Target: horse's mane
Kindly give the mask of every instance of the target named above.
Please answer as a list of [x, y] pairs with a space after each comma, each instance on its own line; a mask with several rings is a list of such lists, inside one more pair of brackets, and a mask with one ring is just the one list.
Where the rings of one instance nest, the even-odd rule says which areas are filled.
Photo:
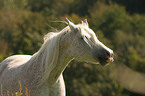
[[57, 65], [59, 53], [59, 43], [60, 39], [66, 31], [66, 30], [66, 29], [59, 32], [51, 32], [44, 36], [44, 42], [43, 44], [39, 50], [39, 51], [34, 54], [31, 59], [29, 63], [30, 63], [31, 67], [32, 66], [34, 65], [32, 64], [39, 63], [41, 66], [40, 70], [44, 72], [42, 73], [46, 75], [44, 76], [43, 76], [40, 82], [40, 83], [48, 79], [49, 75], [51, 71], [51, 69], [52, 69]]

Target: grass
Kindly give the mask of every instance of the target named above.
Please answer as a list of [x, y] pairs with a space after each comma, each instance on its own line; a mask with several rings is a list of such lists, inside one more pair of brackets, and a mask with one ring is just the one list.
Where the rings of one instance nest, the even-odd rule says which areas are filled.
[[0, 96], [22, 96], [24, 93], [24, 96], [30, 96], [30, 89], [28, 93], [28, 89], [26, 87], [25, 93], [20, 92], [22, 91], [22, 89], [21, 84], [19, 80], [19, 87], [20, 87], [18, 91], [14, 94], [11, 92], [10, 94], [9, 91], [7, 91], [7, 95], [3, 95], [2, 88], [2, 83], [1, 86], [1, 95]]

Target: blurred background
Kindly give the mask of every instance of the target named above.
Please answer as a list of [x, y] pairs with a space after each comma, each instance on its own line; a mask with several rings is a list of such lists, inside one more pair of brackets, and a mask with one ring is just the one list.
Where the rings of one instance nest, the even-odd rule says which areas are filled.
[[114, 50], [115, 54], [115, 61], [109, 65], [104, 67], [100, 65], [94, 65], [78, 62], [74, 60], [70, 63], [64, 72], [64, 77], [66, 85], [66, 91], [67, 96], [145, 96], [145, 33], [145, 0], [0, 0], [0, 62], [7, 57], [11, 55], [18, 54], [33, 54], [39, 49], [43, 42], [43, 36], [51, 31], [62, 30], [66, 25], [62, 23], [55, 23], [49, 21], [63, 21], [67, 17], [76, 24], [81, 22], [81, 20], [88, 19], [89, 25], [91, 29], [93, 29], [97, 36], [100, 41], [110, 48]]

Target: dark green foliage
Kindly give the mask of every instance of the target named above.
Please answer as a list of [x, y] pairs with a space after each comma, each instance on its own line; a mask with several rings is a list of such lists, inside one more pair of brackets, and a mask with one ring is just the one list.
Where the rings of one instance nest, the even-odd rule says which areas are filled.
[[141, 13], [141, 14], [145, 13], [145, 8], [144, 4], [145, 6], [145, 1], [143, 0], [111, 0], [115, 2], [116, 2], [121, 5], [125, 6], [127, 11], [131, 13], [131, 14], [136, 13]]
[[[130, 2], [140, 5], [145, 3], [143, 1], [139, 4], [134, 0], [132, 1], [110, 0], [89, 0], [91, 1], [83, 0], [37, 0], [0, 0], [0, 62], [5, 58], [10, 55], [19, 54], [32, 54], [36, 52], [40, 47], [43, 41], [43, 36], [51, 31], [55, 31], [55, 29], [60, 30], [67, 25], [60, 23], [53, 23], [48, 21], [66, 20], [64, 19], [67, 17], [75, 23], [78, 23], [86, 18], [88, 19], [89, 25], [96, 33], [99, 40], [109, 47], [114, 50], [115, 54], [115, 63], [105, 67], [103, 67], [100, 65], [93, 65], [85, 64], [76, 61], [72, 61], [64, 72], [64, 76], [66, 84], [67, 96], [143, 96], [143, 95], [129, 91], [125, 89], [116, 81], [111, 78], [110, 74], [112, 74], [113, 66], [121, 64], [125, 64], [133, 70], [144, 73], [145, 71], [145, 25], [145, 15], [143, 15], [145, 9], [144, 6], [140, 6], [142, 9], [137, 8], [135, 11], [132, 6], [127, 4]], [[112, 2], [116, 2], [123, 5], [128, 7], [120, 6]], [[127, 13], [134, 13], [132, 16]], [[135, 14], [135, 12], [143, 14]]]

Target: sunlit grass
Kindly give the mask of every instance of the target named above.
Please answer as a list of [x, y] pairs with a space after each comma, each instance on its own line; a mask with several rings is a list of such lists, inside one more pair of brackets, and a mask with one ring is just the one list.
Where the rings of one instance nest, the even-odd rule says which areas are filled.
[[30, 96], [30, 89], [29, 92], [27, 88], [26, 87], [25, 93], [22, 93], [22, 89], [20, 81], [19, 82], [19, 87], [20, 87], [18, 91], [14, 94], [11, 92], [11, 94], [8, 90], [7, 93], [7, 95], [3, 95], [2, 89], [3, 91], [2, 87], [2, 83], [1, 86], [1, 95], [0, 96], [22, 96], [24, 94], [24, 96]]

